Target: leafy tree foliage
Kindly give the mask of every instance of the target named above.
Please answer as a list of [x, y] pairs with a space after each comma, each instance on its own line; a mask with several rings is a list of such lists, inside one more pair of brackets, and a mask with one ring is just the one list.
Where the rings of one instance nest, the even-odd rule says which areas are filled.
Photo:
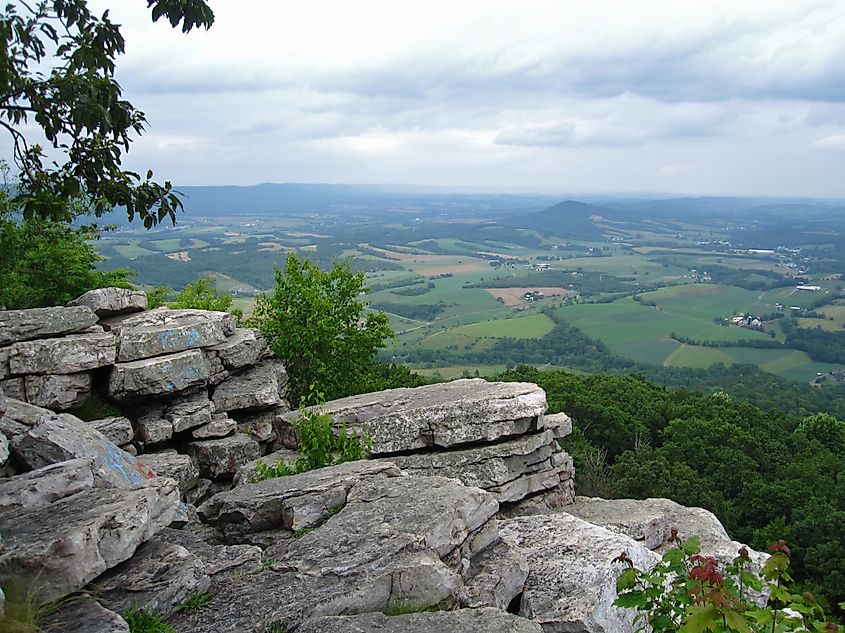
[[289, 393], [293, 403], [308, 395], [314, 386], [331, 399], [368, 391], [373, 381], [374, 355], [393, 335], [388, 318], [383, 312], [365, 312], [365, 304], [359, 299], [365, 290], [363, 273], [353, 273], [348, 263], [336, 264], [327, 272], [305, 259], [290, 253], [283, 270], [276, 270], [274, 290], [258, 297], [252, 322], [262, 330], [272, 350], [286, 365], [289, 375]]
[[73, 227], [66, 223], [56, 223], [35, 218], [28, 220], [16, 220], [9, 211], [7, 198], [4, 192], [0, 192], [0, 301], [0, 309], [21, 309], [63, 304], [91, 289], [112, 286], [128, 288], [131, 270], [119, 269], [104, 272], [96, 270], [96, 263], [102, 259], [90, 243], [99, 233], [90, 227]]
[[[0, 15], [0, 38], [5, 46], [0, 62], [0, 124], [11, 136], [14, 161], [20, 172], [15, 201], [26, 219], [70, 220], [69, 200], [84, 199], [88, 211], [98, 216], [119, 205], [126, 208], [130, 220], [138, 216], [147, 228], [168, 217], [175, 221], [175, 212], [182, 206], [169, 181], [161, 185], [152, 180], [152, 171], [143, 175], [122, 169], [121, 158], [134, 137], [145, 130], [145, 115], [123, 97], [121, 88], [114, 78], [116, 58], [124, 52], [124, 40], [117, 25], [111, 22], [107, 11], [99, 17], [92, 13], [85, 0], [52, 0], [33, 3], [9, 2]], [[214, 19], [213, 13], [203, 0], [146, 0], [155, 21], [162, 17], [185, 32], [199, 26], [209, 27]], [[46, 143], [51, 156], [61, 156], [53, 162], [40, 143]], [[38, 129], [35, 140], [30, 132], [33, 126]]]
[[213, 285], [206, 279], [198, 279], [184, 288], [173, 301], [167, 302], [168, 307], [179, 309], [196, 309], [216, 311], [228, 311], [232, 304], [232, 297], [227, 293], [218, 294]]

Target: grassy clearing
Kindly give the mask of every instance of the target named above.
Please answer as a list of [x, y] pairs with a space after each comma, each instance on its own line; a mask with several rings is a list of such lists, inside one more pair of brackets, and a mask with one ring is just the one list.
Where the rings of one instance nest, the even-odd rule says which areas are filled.
[[463, 336], [500, 338], [507, 337], [521, 339], [539, 338], [551, 332], [554, 326], [554, 322], [544, 314], [534, 314], [526, 316], [488, 321], [465, 325], [457, 328], [452, 332]]
[[142, 247], [138, 245], [137, 241], [133, 241], [127, 244], [119, 244], [113, 246], [114, 250], [124, 257], [131, 259], [135, 259], [146, 256], [159, 254], [159, 252]]

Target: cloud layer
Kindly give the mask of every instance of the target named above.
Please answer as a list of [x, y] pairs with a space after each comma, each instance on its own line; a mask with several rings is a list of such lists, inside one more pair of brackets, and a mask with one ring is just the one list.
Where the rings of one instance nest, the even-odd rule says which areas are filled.
[[364, 0], [355, 3], [315, 0], [301, 6], [269, 0], [211, 1], [218, 18], [210, 32], [185, 35], [151, 22], [140, 1], [112, 7], [112, 17], [123, 24], [128, 50], [118, 75], [130, 99], [147, 112], [151, 131], [135, 143], [128, 163], [153, 168], [182, 184], [251, 183], [264, 181], [381, 182], [551, 189], [561, 191], [658, 191], [845, 196], [845, 5], [835, 0], [723, 0], [558, 2], [549, 0], [408, 3]]

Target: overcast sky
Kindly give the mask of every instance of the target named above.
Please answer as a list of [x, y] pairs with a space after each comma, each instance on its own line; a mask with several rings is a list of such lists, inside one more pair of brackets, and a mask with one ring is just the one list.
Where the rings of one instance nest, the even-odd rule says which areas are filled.
[[147, 168], [182, 185], [293, 182], [390, 183], [587, 192], [641, 191], [719, 194], [845, 196], [845, 3], [841, 0], [552, 0], [346, 1], [211, 0], [217, 18], [211, 30], [183, 35], [163, 22], [153, 24], [142, 0], [95, 1], [93, 7], [112, 6], [112, 19], [123, 24], [128, 54], [118, 62], [118, 77], [128, 98], [148, 115], [149, 132], [132, 146], [126, 165]]

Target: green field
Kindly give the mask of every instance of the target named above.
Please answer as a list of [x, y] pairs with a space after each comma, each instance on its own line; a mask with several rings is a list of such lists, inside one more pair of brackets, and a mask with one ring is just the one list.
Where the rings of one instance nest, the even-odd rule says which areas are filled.
[[158, 251], [150, 250], [138, 245], [137, 241], [134, 241], [128, 244], [122, 244], [114, 245], [114, 250], [121, 255], [129, 259], [137, 259], [135, 258], [151, 255], [158, 254]]
[[455, 328], [452, 332], [464, 336], [502, 338], [507, 337], [519, 339], [539, 338], [551, 332], [555, 323], [547, 316], [543, 314], [533, 314], [526, 316], [495, 320], [466, 325]]

